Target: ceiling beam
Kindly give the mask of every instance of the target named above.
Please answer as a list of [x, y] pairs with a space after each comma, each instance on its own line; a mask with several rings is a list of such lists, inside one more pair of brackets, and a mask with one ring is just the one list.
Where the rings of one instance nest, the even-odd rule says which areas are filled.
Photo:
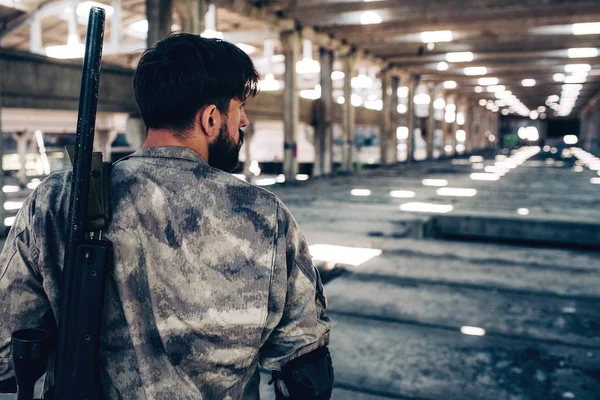
[[[554, 60], [543, 60], [543, 62], [538, 64], [530, 63], [512, 63], [495, 64], [483, 63], [487, 68], [487, 72], [486, 76], [494, 76], [500, 78], [508, 74], [520, 72], [524, 78], [534, 78], [541, 75], [550, 76], [555, 73], [566, 73], [563, 67], [566, 64], [570, 64], [569, 62]], [[397, 67], [408, 71], [414, 74], [436, 74], [435, 68], [428, 68], [421, 66], [394, 65]], [[450, 68], [449, 70], [443, 71], [444, 75], [457, 76], [468, 76], [463, 73], [463, 68]], [[592, 68], [596, 69], [600, 68], [600, 65], [592, 65]], [[473, 78], [478, 78], [481, 76], [476, 76]], [[524, 73], [528, 74], [526, 77]]]
[[[443, 55], [445, 60], [445, 53], [470, 51], [476, 55], [480, 53], [501, 52], [512, 52], [516, 50], [524, 52], [537, 51], [548, 51], [580, 47], [600, 47], [600, 36], [591, 35], [587, 36], [560, 35], [562, 36], [536, 35], [525, 37], [523, 32], [509, 38], [505, 37], [489, 37], [479, 36], [468, 39], [462, 39], [447, 43], [438, 43], [433, 50], [426, 50], [425, 44], [415, 41], [409, 42], [405, 41], [389, 42], [380, 41], [380, 43], [368, 45], [369, 50], [380, 57], [388, 59], [395, 57], [417, 57], [421, 58], [431, 56]], [[362, 45], [361, 41], [356, 41], [357, 45]]]
[[[356, 16], [365, 11], [373, 11], [394, 16], [398, 15], [407, 20], [429, 16], [443, 16], [456, 13], [467, 14], [505, 12], [509, 10], [516, 12], [526, 13], [544, 7], [553, 7], [553, 4], [543, 4], [538, 0], [505, 0], [500, 2], [492, 0], [425, 0], [408, 2], [404, 0], [385, 0], [368, 2], [360, 1], [331, 2], [325, 1], [317, 3], [295, 2], [289, 3], [287, 7], [278, 9], [284, 16], [300, 19], [315, 19], [315, 24], [319, 25], [321, 20], [331, 20], [333, 16], [343, 20], [347, 16]], [[592, 0], [571, 0], [570, 4], [583, 3], [588, 3]]]
[[541, 7], [528, 13], [518, 12], [507, 12], [487, 13], [474, 16], [470, 15], [455, 14], [435, 16], [428, 15], [417, 19], [404, 19], [400, 16], [392, 21], [379, 24], [362, 25], [358, 24], [320, 26], [321, 31], [350, 37], [349, 32], [352, 36], [379, 35], [402, 35], [419, 33], [423, 31], [444, 30], [460, 31], [465, 30], [492, 30], [513, 29], [524, 32], [531, 28], [550, 25], [562, 25], [583, 22], [600, 22], [600, 7], [597, 2], [591, 2], [583, 5], [572, 5], [568, 3], [555, 7], [547, 8]]
[[[449, 63], [454, 65], [459, 64], [466, 66], [465, 64], [475, 64], [483, 61], [487, 65], [494, 65], [498, 62], [505, 63], [509, 60], [516, 62], [521, 62], [525, 63], [529, 62], [537, 64], [543, 60], [562, 60], [562, 64], [585, 63], [593, 63], [598, 61], [598, 57], [586, 58], [578, 58], [574, 59], [568, 58], [568, 48], [557, 48], [555, 49], [549, 49], [534, 51], [503, 51], [481, 52], [473, 52], [473, 62], [455, 62]], [[446, 57], [446, 53], [437, 53], [433, 54], [428, 54], [421, 56], [403, 56], [387, 57], [388, 62], [401, 65], [435, 63], [443, 61], [447, 61]]]
[[240, 15], [256, 20], [264, 22], [269, 26], [279, 31], [300, 30], [304, 39], [310, 40], [317, 45], [335, 51], [342, 54], [346, 54], [351, 52], [371, 63], [381, 66], [386, 65], [384, 60], [355, 45], [344, 40], [336, 39], [332, 35], [320, 32], [315, 29], [308, 23], [303, 26], [293, 19], [283, 17], [279, 16], [265, 8], [255, 6], [244, 0], [214, 0], [215, 5], [222, 7]]

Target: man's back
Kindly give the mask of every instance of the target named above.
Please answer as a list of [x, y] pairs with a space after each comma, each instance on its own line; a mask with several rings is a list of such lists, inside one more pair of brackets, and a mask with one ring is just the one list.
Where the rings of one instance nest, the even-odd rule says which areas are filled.
[[[258, 399], [258, 362], [271, 369], [278, 369], [289, 360], [327, 344], [330, 322], [324, 313], [325, 301], [319, 276], [312, 264], [304, 238], [284, 205], [271, 193], [207, 165], [197, 153], [182, 147], [158, 147], [140, 151], [114, 165], [111, 177], [112, 220], [104, 236], [113, 243], [115, 260], [107, 285], [102, 341], [100, 349], [105, 394], [111, 398]], [[19, 240], [28, 241], [30, 262], [41, 280], [54, 315], [58, 315], [60, 271], [62, 265], [70, 173], [61, 173], [49, 178], [25, 206], [33, 221], [33, 232], [17, 233], [15, 248], [3, 250], [2, 261], [19, 253]], [[6, 348], [3, 336], [0, 351]]]

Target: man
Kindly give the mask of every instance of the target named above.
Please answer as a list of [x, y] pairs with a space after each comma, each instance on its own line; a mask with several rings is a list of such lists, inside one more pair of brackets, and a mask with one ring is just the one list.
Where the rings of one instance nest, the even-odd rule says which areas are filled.
[[[109, 399], [258, 399], [259, 364], [274, 371], [277, 398], [329, 398], [333, 370], [327, 348], [331, 321], [325, 314], [326, 302], [319, 274], [313, 265], [306, 242], [294, 218], [277, 197], [266, 190], [244, 182], [226, 173], [236, 166], [247, 120], [243, 101], [257, 94], [258, 75], [249, 57], [231, 43], [187, 34], [170, 36], [144, 53], [135, 72], [134, 87], [139, 112], [149, 131], [143, 149], [114, 164], [111, 179], [111, 204], [113, 217], [105, 236], [114, 246], [114, 264], [107, 283], [100, 356], [104, 395]], [[0, 257], [0, 381], [9, 382], [13, 375], [9, 361], [11, 331], [40, 326], [52, 331], [58, 311], [71, 172], [52, 174], [31, 194], [19, 212]], [[316, 385], [327, 389], [307, 395]], [[52, 375], [45, 382], [52, 385]]]

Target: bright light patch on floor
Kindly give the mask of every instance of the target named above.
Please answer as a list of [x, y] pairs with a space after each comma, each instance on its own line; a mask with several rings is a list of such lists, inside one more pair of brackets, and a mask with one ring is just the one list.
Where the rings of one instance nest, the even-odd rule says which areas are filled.
[[600, 178], [594, 177], [595, 178], [591, 178], [591, 183], [594, 184], [600, 184]]
[[5, 185], [3, 188], [3, 192], [6, 193], [14, 193], [19, 191], [19, 187], [17, 186], [9, 185]]
[[418, 202], [408, 202], [410, 203], [405, 203], [400, 206], [401, 211], [415, 212], [434, 213], [447, 213], [451, 212], [454, 208], [452, 205], [446, 204], [438, 204]]
[[501, 168], [494, 166], [486, 166], [485, 168], [484, 166], [484, 171], [487, 173], [495, 174], [499, 176], [503, 176], [510, 170]]
[[442, 187], [448, 185], [448, 181], [445, 179], [423, 179], [422, 182], [423, 185], [426, 186]]
[[286, 179], [285, 180], [285, 175], [283, 174], [279, 174], [276, 178], [276, 182], [279, 183], [284, 183]]
[[568, 306], [564, 307], [562, 307], [561, 310], [562, 313], [571, 314], [577, 313], [576, 312], [576, 308]]
[[239, 179], [243, 181], [246, 181], [247, 179], [245, 175], [241, 174], [231, 174], [234, 176]]
[[264, 178], [260, 179], [257, 179], [254, 183], [259, 186], [268, 186], [276, 184], [277, 182], [275, 178]]
[[469, 175], [471, 180], [492, 181], [496, 181], [500, 179], [500, 178], [497, 174], [489, 173], [473, 173]]
[[23, 203], [23, 202], [8, 201], [4, 203], [4, 209], [8, 211], [11, 210], [18, 210], [22, 207]]
[[476, 189], [466, 188], [457, 188], [445, 187], [437, 190], [437, 194], [441, 196], [465, 197], [472, 197], [476, 195], [477, 194], [477, 190]]
[[471, 163], [469, 160], [465, 159], [453, 159], [451, 162], [452, 165], [470, 165]]
[[355, 189], [351, 190], [351, 195], [356, 196], [369, 196], [371, 195], [371, 191], [367, 189]]
[[528, 215], [530, 213], [529, 209], [525, 208], [519, 208], [517, 211], [518, 214], [524, 216]]
[[378, 249], [353, 247], [322, 244], [309, 245], [310, 252], [314, 260], [324, 261], [330, 264], [337, 264], [337, 263], [355, 266], [358, 266], [382, 254], [382, 250]]
[[301, 181], [307, 181], [309, 179], [309, 175], [305, 174], [297, 174], [296, 176], [296, 180]]
[[485, 336], [486, 332], [483, 328], [471, 326], [462, 326], [460, 329], [461, 333], [465, 335], [480, 336]]
[[575, 135], [570, 134], [564, 136], [563, 139], [566, 145], [573, 145], [577, 143], [578, 141], [578, 137]]
[[7, 227], [9, 227], [13, 225], [16, 218], [17, 217], [8, 217], [4, 219], [4, 225]]
[[472, 165], [472, 168], [475, 170], [480, 170], [484, 169], [485, 165], [482, 163], [476, 163]]
[[484, 158], [481, 156], [471, 156], [469, 159], [470, 162], [473, 163], [480, 163], [484, 161]]
[[390, 192], [390, 196], [396, 198], [412, 198], [416, 196], [416, 193], [413, 191], [402, 190], [398, 190], [396, 191], [392, 191]]

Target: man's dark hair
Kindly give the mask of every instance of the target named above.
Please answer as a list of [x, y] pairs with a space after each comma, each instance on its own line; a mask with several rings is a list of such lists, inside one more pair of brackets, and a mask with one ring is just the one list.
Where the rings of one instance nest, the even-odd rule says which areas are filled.
[[133, 80], [133, 85], [139, 112], [147, 128], [175, 130], [180, 136], [185, 136], [193, 126], [196, 113], [205, 106], [215, 104], [218, 110], [226, 115], [231, 99], [243, 101], [258, 94], [259, 75], [247, 54], [233, 44], [217, 39], [210, 39], [191, 34], [180, 33], [171, 35], [144, 52], [138, 64]]

